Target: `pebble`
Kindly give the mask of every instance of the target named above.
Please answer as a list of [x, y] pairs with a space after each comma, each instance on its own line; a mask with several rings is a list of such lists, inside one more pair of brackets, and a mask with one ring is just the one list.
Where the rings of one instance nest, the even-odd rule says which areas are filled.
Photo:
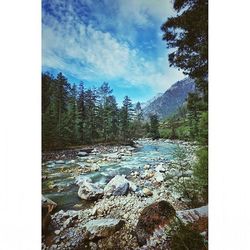
[[56, 235], [59, 235], [60, 234], [60, 230], [56, 230], [54, 231]]

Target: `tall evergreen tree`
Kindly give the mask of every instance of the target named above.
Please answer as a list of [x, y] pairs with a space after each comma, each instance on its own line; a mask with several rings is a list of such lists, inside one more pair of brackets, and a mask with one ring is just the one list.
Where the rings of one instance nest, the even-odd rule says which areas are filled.
[[96, 100], [97, 96], [96, 89], [90, 90], [92, 89], [88, 89], [85, 93], [85, 107], [86, 113], [84, 131], [85, 129], [86, 141], [88, 143], [92, 143], [98, 138], [98, 134], [97, 127], [98, 127], [97, 122], [97, 109]]
[[110, 87], [108, 83], [104, 82], [98, 90], [97, 92], [98, 94], [99, 99], [98, 112], [98, 125], [100, 131], [100, 135], [106, 142], [107, 140], [108, 134], [107, 134], [109, 123], [108, 125], [109, 117], [109, 109], [110, 109], [108, 101], [109, 97], [113, 90]]
[[208, 86], [207, 82], [208, 70], [208, 0], [173, 0], [173, 6], [178, 14], [176, 17], [171, 17], [163, 24], [161, 28], [164, 33], [163, 40], [166, 40], [168, 48], [174, 48], [175, 50], [169, 54], [169, 58], [170, 66], [174, 66], [181, 69], [192, 78], [196, 80], [196, 85], [203, 93], [204, 100], [207, 100], [207, 92]]
[[118, 109], [116, 100], [114, 96], [108, 96], [105, 106], [106, 118], [106, 124], [105, 133], [106, 131], [105, 137], [105, 141], [110, 140], [108, 141], [112, 141], [117, 140], [117, 138], [119, 135], [119, 114], [118, 116], [119, 111]]
[[84, 134], [85, 128], [84, 130], [85, 124], [86, 113], [85, 102], [85, 96], [84, 83], [82, 82], [80, 82], [78, 90], [77, 106], [78, 114], [78, 141], [80, 144], [84, 144], [85, 140], [85, 132]]
[[63, 133], [66, 133], [65, 129], [67, 106], [69, 95], [70, 85], [68, 82], [67, 78], [60, 72], [57, 76], [55, 80], [56, 87], [55, 96], [56, 100], [57, 120], [57, 124], [58, 144], [60, 145], [64, 145], [65, 143], [65, 134]]
[[150, 117], [150, 135], [153, 139], [157, 139], [160, 138], [159, 127], [159, 123], [158, 116], [155, 114], [151, 114]]
[[135, 108], [135, 115], [133, 123], [133, 127], [134, 135], [136, 138], [142, 137], [144, 133], [143, 126], [143, 122], [142, 124], [143, 118], [143, 114], [140, 102], [137, 102]]
[[131, 116], [133, 108], [132, 103], [129, 97], [127, 96], [125, 96], [123, 103], [123, 105], [120, 112], [121, 122], [121, 131], [122, 137], [124, 141], [130, 140], [131, 134], [130, 128]]

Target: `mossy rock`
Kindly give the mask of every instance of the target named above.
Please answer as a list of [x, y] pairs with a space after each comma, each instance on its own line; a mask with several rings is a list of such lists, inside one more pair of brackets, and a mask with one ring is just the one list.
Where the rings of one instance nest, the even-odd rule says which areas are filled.
[[154, 203], [144, 208], [139, 218], [136, 228], [136, 235], [139, 246], [142, 246], [146, 244], [147, 240], [159, 226], [164, 226], [167, 224], [171, 223], [171, 222], [175, 217], [176, 212], [172, 205], [168, 202], [164, 200], [162, 200], [162, 201]]

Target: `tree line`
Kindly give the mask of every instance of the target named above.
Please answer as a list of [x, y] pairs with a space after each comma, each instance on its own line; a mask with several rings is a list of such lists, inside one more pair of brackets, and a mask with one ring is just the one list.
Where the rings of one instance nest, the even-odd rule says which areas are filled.
[[42, 74], [42, 146], [43, 150], [59, 149], [67, 147], [101, 142], [128, 143], [132, 140], [149, 134], [156, 138], [158, 137], [158, 122], [157, 117], [152, 116], [151, 121], [152, 125], [145, 122], [143, 118], [142, 108], [139, 101], [134, 107], [129, 96], [125, 96], [121, 107], [118, 106], [115, 96], [111, 94], [113, 92], [108, 83], [104, 82], [99, 88], [86, 88], [83, 82], [78, 85], [69, 83], [67, 78], [60, 72], [55, 78], [52, 74], [46, 72]]

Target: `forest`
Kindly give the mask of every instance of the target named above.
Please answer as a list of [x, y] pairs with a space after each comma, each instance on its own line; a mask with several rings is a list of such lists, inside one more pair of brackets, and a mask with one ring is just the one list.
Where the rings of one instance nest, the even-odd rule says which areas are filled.
[[104, 82], [99, 88], [85, 89], [83, 81], [78, 86], [70, 84], [64, 75], [60, 73], [54, 78], [50, 73], [42, 73], [42, 122], [43, 132], [42, 136], [43, 150], [62, 149], [66, 147], [89, 144], [100, 143], [129, 143], [133, 139], [140, 138], [147, 134], [158, 138], [158, 120], [156, 116], [152, 115], [150, 124], [143, 122], [143, 116], [141, 106], [139, 102], [134, 106], [128, 96], [124, 96], [123, 106], [119, 107], [108, 83]]

